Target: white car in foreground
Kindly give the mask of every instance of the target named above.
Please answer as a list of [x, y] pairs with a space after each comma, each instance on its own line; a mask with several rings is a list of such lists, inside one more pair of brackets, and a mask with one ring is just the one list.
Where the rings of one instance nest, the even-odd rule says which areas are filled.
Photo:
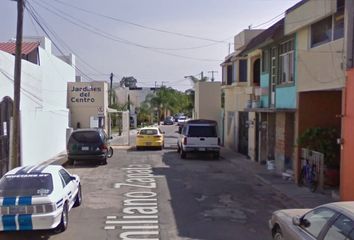
[[82, 198], [80, 180], [79, 176], [69, 174], [62, 166], [54, 165], [37, 165], [35, 166], [28, 166], [15, 168], [4, 175], [0, 180], [0, 231], [34, 230], [45, 229], [54, 229], [59, 232], [65, 231], [68, 225], [68, 214], [71, 209], [81, 204]]

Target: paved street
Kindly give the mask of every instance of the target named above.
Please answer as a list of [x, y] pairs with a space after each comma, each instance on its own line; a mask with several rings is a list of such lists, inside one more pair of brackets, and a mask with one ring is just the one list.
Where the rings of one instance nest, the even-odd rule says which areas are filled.
[[224, 157], [218, 161], [212, 160], [209, 155], [193, 156], [186, 160], [180, 160], [175, 148], [176, 138], [176, 126], [161, 126], [166, 133], [166, 148], [162, 151], [148, 150], [139, 152], [132, 149], [115, 148], [114, 155], [108, 162], [107, 166], [98, 166], [94, 164], [80, 163], [68, 167], [69, 171], [79, 175], [82, 181], [83, 195], [83, 205], [72, 210], [69, 215], [69, 227], [64, 233], [56, 234], [46, 231], [41, 231], [33, 233], [5, 233], [0, 235], [0, 239], [37, 239], [72, 240], [125, 239], [161, 239], [165, 240], [178, 239], [229, 240], [237, 239], [262, 240], [271, 239], [267, 222], [272, 211], [285, 207], [287, 199], [276, 193], [267, 185], [262, 184], [257, 178], [246, 169]]

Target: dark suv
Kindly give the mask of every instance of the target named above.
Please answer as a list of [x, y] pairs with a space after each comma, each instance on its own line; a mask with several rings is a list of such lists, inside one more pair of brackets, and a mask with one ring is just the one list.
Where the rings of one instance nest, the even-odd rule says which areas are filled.
[[113, 149], [109, 145], [109, 139], [103, 129], [80, 129], [72, 132], [69, 139], [67, 146], [67, 152], [68, 156], [69, 164], [73, 164], [75, 160], [98, 160], [102, 164], [107, 164], [107, 158], [110, 158], [113, 154]]

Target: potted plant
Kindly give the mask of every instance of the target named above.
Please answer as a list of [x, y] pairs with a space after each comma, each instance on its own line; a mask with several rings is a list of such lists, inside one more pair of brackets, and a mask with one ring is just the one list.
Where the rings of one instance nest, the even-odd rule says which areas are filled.
[[315, 127], [306, 129], [301, 135], [298, 140], [299, 145], [310, 150], [320, 152], [324, 154], [325, 176], [325, 185], [337, 186], [339, 183], [339, 170], [340, 160], [339, 162], [340, 146], [336, 143], [339, 136], [337, 129], [333, 128], [325, 128]]

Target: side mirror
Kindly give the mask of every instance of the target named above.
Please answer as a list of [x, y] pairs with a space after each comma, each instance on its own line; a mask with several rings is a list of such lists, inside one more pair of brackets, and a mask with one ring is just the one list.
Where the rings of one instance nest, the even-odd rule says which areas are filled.
[[70, 180], [72, 181], [77, 179], [76, 178], [75, 176], [70, 176]]
[[292, 221], [293, 225], [298, 226], [301, 224], [301, 217], [299, 216], [294, 216], [292, 219]]

